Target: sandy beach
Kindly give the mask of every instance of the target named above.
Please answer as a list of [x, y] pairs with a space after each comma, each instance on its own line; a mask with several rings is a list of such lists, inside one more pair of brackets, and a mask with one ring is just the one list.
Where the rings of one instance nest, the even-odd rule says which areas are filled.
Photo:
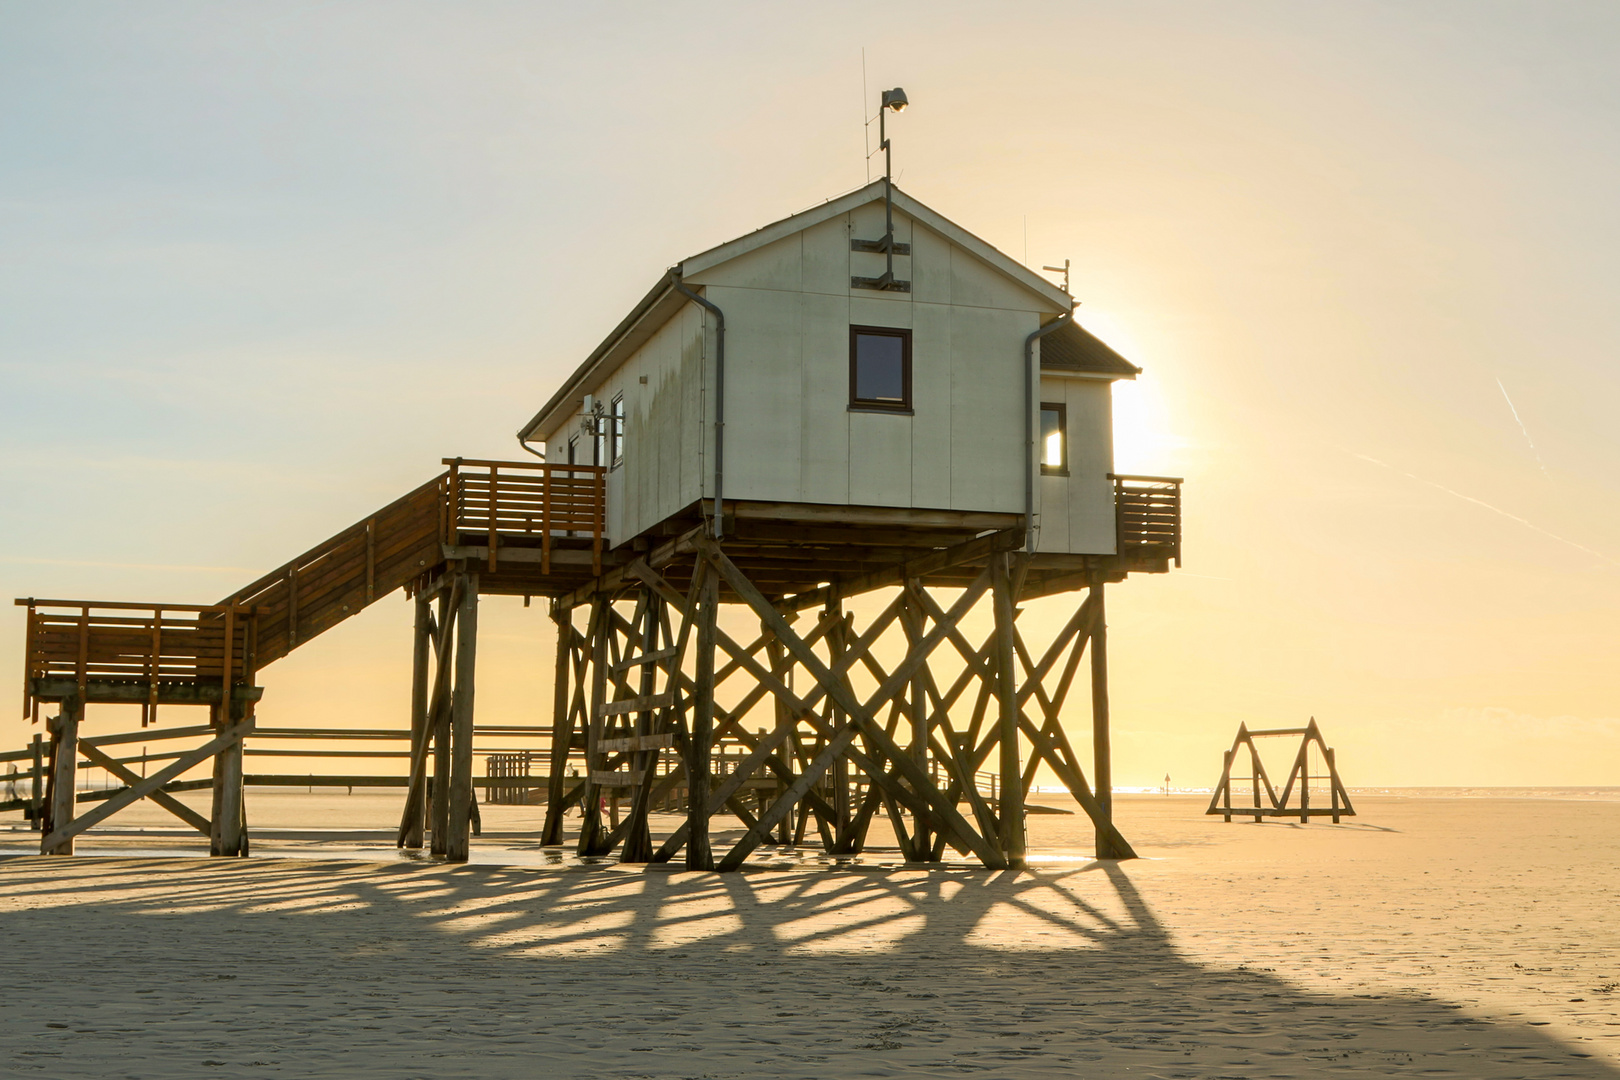
[[[1369, 797], [1345, 825], [1229, 824], [1202, 816], [1199, 798], [1122, 797], [1118, 815], [1146, 858], [1114, 866], [1091, 862], [1078, 818], [1032, 817], [1035, 864], [1024, 873], [886, 868], [879, 852], [864, 867], [814, 868], [781, 856], [734, 876], [567, 864], [551, 866], [522, 840], [532, 809], [487, 807], [483, 857], [509, 852], [506, 862], [454, 867], [398, 858], [366, 831], [327, 835], [324, 845], [370, 858], [213, 860], [142, 856], [0, 859], [0, 909], [8, 1006], [0, 1053], [7, 1074], [48, 1077], [335, 1076], [392, 1077], [840, 1077], [908, 1075], [1218, 1077], [1620, 1077], [1620, 933], [1611, 914], [1620, 885], [1620, 801]], [[308, 855], [324, 843], [293, 818], [382, 810], [384, 798], [319, 794], [255, 801], [262, 817], [281, 815], [285, 840], [267, 823], [258, 847]], [[152, 832], [93, 840], [83, 850], [152, 850], [195, 843]]]

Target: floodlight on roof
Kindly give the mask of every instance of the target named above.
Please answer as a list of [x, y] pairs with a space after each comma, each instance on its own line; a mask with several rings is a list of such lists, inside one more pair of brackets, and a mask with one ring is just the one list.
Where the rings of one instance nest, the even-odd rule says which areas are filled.
[[891, 90], [883, 91], [881, 98], [881, 108], [892, 109], [896, 112], [903, 111], [909, 103], [905, 91], [897, 87]]

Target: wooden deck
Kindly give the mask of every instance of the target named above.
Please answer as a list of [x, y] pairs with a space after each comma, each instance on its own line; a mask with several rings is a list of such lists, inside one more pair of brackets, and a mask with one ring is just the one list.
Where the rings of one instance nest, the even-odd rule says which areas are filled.
[[[648, 532], [608, 547], [604, 467], [446, 458], [446, 471], [211, 606], [28, 599], [24, 711], [37, 722], [43, 702], [59, 702], [46, 755], [39, 744], [0, 759], [30, 761], [28, 805], [44, 820], [42, 850], [71, 853], [73, 835], [139, 798], [152, 798], [210, 837], [214, 854], [246, 853], [243, 783], [384, 782], [408, 788], [400, 843], [414, 847], [430, 831], [436, 852], [463, 859], [474, 787], [513, 788], [510, 762], [483, 779], [471, 776], [477, 595], [548, 597], [559, 632], [558, 697], [549, 746], [547, 843], [567, 806], [632, 798], [631, 814], [581, 838], [582, 852], [625, 844], [626, 859], [669, 858], [688, 838], [682, 832], [654, 851], [644, 833], [647, 808], [685, 797], [689, 768], [713, 791], [714, 807], [687, 807], [702, 841], [694, 865], [708, 865], [706, 814], [726, 809], [750, 825], [751, 844], [804, 831], [813, 817], [830, 850], [858, 850], [871, 813], [914, 814], [911, 834], [896, 824], [907, 858], [937, 859], [947, 844], [998, 866], [1018, 857], [1021, 829], [996, 822], [1005, 813], [1021, 819], [1037, 756], [1052, 764], [1099, 824], [1099, 850], [1130, 851], [1107, 819], [1106, 690], [1092, 700], [1103, 719], [1095, 799], [1055, 720], [1083, 649], [1092, 642], [1094, 683], [1103, 667], [1101, 587], [1133, 573], [1162, 573], [1181, 561], [1180, 480], [1115, 475], [1117, 555], [1025, 554], [1021, 514], [737, 501], [696, 503]], [[402, 589], [416, 598], [417, 626], [411, 726], [399, 751], [262, 750], [245, 753], [335, 757], [406, 756], [408, 776], [369, 779], [244, 773], [244, 737], [254, 735], [259, 672], [367, 607]], [[144, 730], [160, 705], [206, 705], [208, 725], [132, 734], [143, 739], [192, 735], [201, 745], [141, 759], [165, 763], [153, 776], [138, 776], [97, 747], [126, 736], [78, 731], [86, 704], [139, 703]], [[1013, 624], [1015, 602], [1084, 589], [1089, 597], [1064, 633], [1068, 659], [1057, 668], [1058, 646], [1037, 666]], [[716, 706], [713, 686], [738, 672], [759, 681], [744, 701], [777, 700], [778, 733], [756, 739], [739, 725], [747, 709]], [[743, 651], [712, 625], [721, 603], [747, 604], [772, 628]], [[893, 585], [903, 593], [866, 632], [837, 628], [845, 600]], [[166, 794], [198, 784], [179, 775], [212, 756], [216, 812], [203, 820]], [[891, 718], [877, 722], [877, 703], [852, 699], [835, 672], [858, 663], [882, 680]], [[125, 783], [75, 819], [79, 757]], [[968, 608], [986, 595], [997, 598], [997, 629], [982, 647], [969, 648], [956, 627]], [[928, 683], [927, 654], [948, 639], [968, 665], [947, 692]], [[967, 745], [930, 733], [978, 685]], [[869, 644], [888, 628], [903, 629], [907, 660], [892, 671], [876, 666]], [[994, 773], [983, 769], [996, 747], [1024, 738], [1031, 743], [1028, 771], [1014, 749]], [[1033, 694], [1047, 719], [1023, 733], [1012, 715]], [[817, 629], [801, 639], [783, 619], [818, 609]], [[797, 665], [818, 689], [801, 698], [781, 679]], [[706, 712], [713, 733], [686, 735], [686, 715]], [[912, 725], [909, 750], [894, 742], [897, 716]], [[735, 773], [723, 766], [727, 745], [746, 757]], [[964, 590], [960, 599], [934, 602], [929, 590]], [[628, 619], [613, 605], [637, 597], [637, 614]], [[579, 784], [562, 782], [569, 761], [581, 765]], [[774, 652], [770, 671], [753, 658], [761, 647]], [[992, 701], [1004, 720], [980, 728]], [[972, 804], [973, 824], [955, 809], [962, 799]], [[590, 612], [588, 627], [573, 625], [575, 609]], [[1021, 662], [1026, 682], [1015, 688], [1012, 671]], [[1062, 670], [1050, 692], [1041, 682]]]

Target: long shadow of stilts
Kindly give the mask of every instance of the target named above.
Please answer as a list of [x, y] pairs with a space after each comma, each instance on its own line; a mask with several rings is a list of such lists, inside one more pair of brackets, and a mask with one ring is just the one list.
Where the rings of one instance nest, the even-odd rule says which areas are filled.
[[8, 990], [0, 1072], [49, 1077], [329, 1076], [428, 1077], [1021, 1076], [1277, 1077], [1426, 1075], [1620, 1079], [1620, 1072], [1529, 1026], [1491, 1021], [1429, 996], [1343, 997], [1309, 991], [1262, 972], [1198, 964], [1182, 953], [1119, 865], [1038, 874], [946, 869], [891, 872], [754, 871], [730, 876], [609, 868], [544, 869], [294, 862], [20, 858], [0, 861], [0, 981]]

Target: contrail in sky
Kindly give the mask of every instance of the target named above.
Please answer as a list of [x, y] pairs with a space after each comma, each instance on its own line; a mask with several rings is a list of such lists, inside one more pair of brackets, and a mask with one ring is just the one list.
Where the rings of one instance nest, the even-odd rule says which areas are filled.
[[1403, 470], [1372, 457], [1351, 451], [1345, 451], [1355, 458], [1374, 464], [1425, 485], [1435, 488], [1460, 499], [1486, 509], [1520, 524], [1540, 534], [1593, 556], [1613, 565], [1620, 565], [1620, 562], [1600, 552], [1546, 530], [1526, 519], [1471, 496], [1467, 495]]
[[1545, 475], [1550, 476], [1526, 427], [1519, 415], [1501, 380], [1496, 378], [1499, 388], [1508, 404], [1514, 418], [1519, 425], [1526, 439], [1539, 466]]

